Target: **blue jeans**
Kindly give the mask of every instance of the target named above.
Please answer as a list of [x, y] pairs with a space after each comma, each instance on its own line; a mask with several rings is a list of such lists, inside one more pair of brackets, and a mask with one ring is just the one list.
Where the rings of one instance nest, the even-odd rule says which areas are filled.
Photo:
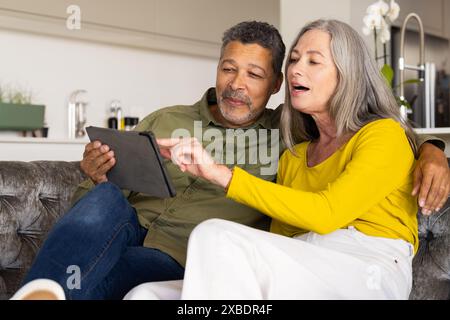
[[62, 286], [68, 299], [122, 299], [127, 292], [135, 286], [144, 282], [174, 280], [182, 279], [184, 274], [184, 268], [168, 255], [156, 249], [146, 248], [142, 245], [148, 230], [140, 226], [135, 210], [123, 195], [120, 189], [111, 183], [107, 182], [98, 185], [77, 202], [55, 225], [48, 235], [23, 283], [39, 278], [46, 278], [54, 280]]

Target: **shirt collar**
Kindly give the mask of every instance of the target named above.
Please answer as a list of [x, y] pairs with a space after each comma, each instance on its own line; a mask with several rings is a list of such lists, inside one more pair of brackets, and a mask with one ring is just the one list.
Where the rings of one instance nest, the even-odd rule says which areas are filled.
[[[208, 89], [205, 93], [200, 101], [199, 106], [199, 111], [201, 118], [203, 127], [208, 127], [211, 123], [217, 126], [222, 127], [222, 125], [217, 122], [212, 115], [210, 111], [210, 106], [217, 104], [216, 90], [214, 87]], [[271, 112], [273, 111], [266, 108], [263, 113], [257, 121], [252, 125], [248, 128], [254, 128], [259, 126], [266, 129], [271, 129], [272, 125]]]

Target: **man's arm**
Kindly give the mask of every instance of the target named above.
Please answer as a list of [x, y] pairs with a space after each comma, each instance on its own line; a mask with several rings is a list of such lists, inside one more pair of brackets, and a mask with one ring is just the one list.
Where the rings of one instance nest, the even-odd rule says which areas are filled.
[[413, 196], [418, 195], [418, 202], [423, 214], [428, 215], [435, 211], [439, 211], [447, 200], [450, 188], [449, 168], [447, 158], [444, 152], [446, 142], [433, 136], [421, 135], [418, 140], [419, 150], [419, 156], [414, 173], [414, 179]]

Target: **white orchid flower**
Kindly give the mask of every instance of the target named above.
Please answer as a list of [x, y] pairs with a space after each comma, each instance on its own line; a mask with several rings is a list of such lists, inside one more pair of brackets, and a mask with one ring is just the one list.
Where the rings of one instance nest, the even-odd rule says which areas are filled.
[[378, 14], [369, 14], [365, 16], [363, 20], [365, 27], [369, 29], [370, 30], [376, 29], [380, 29], [384, 20], [382, 16]]
[[[387, 44], [391, 39], [390, 24], [399, 17], [400, 7], [395, 0], [390, 0], [390, 4], [382, 0], [379, 0], [368, 6], [366, 15], [363, 19], [363, 26], [362, 31], [366, 36], [374, 35], [374, 40], [375, 58], [378, 63], [378, 59], [383, 59], [384, 65], [383, 70], [388, 63], [387, 56]], [[381, 42], [384, 51], [384, 55], [380, 57], [378, 55], [379, 42]]]
[[367, 14], [370, 15], [380, 14], [380, 9], [378, 3], [374, 3], [374, 4], [369, 5], [366, 11]]
[[399, 16], [400, 11], [400, 7], [398, 3], [395, 2], [395, 0], [391, 0], [390, 4], [390, 8], [387, 14], [387, 16], [391, 22], [395, 21]]
[[378, 0], [380, 1], [376, 2], [368, 7], [367, 9], [367, 13], [370, 15], [371, 14], [377, 14], [383, 16], [384, 16], [388, 13], [389, 9], [389, 5], [382, 0]]

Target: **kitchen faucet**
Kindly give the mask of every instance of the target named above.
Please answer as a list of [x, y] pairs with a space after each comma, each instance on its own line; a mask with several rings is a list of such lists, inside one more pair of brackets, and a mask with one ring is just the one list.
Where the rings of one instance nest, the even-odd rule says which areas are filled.
[[[419, 82], [424, 83], [425, 91], [425, 127], [428, 128], [434, 127], [435, 119], [434, 105], [435, 96], [434, 98], [435, 76], [435, 65], [432, 63], [425, 63], [425, 36], [423, 24], [421, 18], [415, 13], [408, 14], [403, 23], [401, 31], [400, 54], [399, 62], [400, 78], [400, 99], [402, 103], [400, 110], [402, 117], [407, 118], [407, 108], [404, 102], [406, 101], [404, 90], [404, 73], [406, 69], [419, 71]], [[406, 27], [410, 19], [416, 19], [419, 25], [420, 47], [420, 60], [418, 66], [410, 65], [405, 64], [405, 39]]]

